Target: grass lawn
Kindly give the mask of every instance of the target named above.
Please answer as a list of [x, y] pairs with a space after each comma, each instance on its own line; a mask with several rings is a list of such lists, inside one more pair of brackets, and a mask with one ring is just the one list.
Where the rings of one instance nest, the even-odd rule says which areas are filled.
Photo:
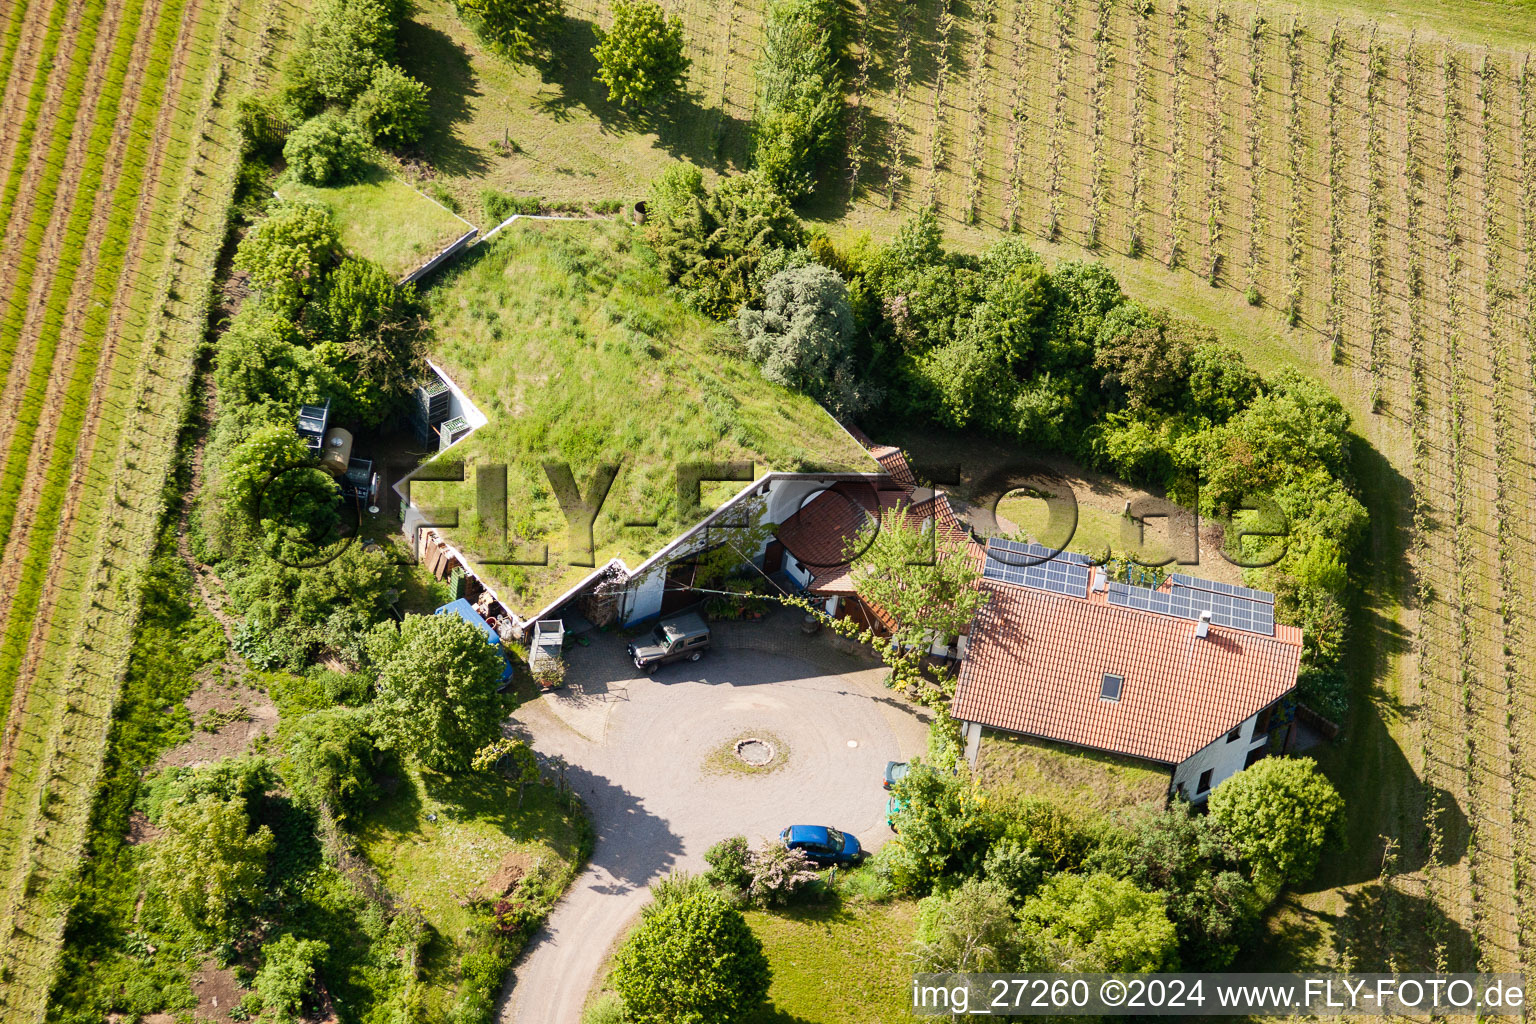
[[506, 879], [509, 869], [531, 874], [542, 861], [552, 892], [561, 892], [574, 876], [583, 857], [585, 821], [565, 808], [554, 790], [540, 785], [528, 786], [521, 810], [517, 807], [517, 789], [496, 775], [476, 774], [454, 779], [410, 768], [399, 781], [398, 790], [372, 807], [357, 829], [360, 848], [391, 892], [401, 901], [418, 908], [435, 933], [423, 956], [423, 975], [428, 988], [429, 1009], [441, 1014], [453, 1006], [460, 980], [459, 967], [468, 930], [480, 923], [484, 913], [463, 904], [466, 900], [488, 897], [492, 878]]
[[277, 189], [283, 199], [311, 198], [327, 204], [335, 215], [343, 246], [353, 254], [377, 261], [396, 279], [403, 278], [474, 226], [424, 195], [377, 163], [358, 182], [330, 187], [309, 186], [285, 177]]
[[888, 1024], [915, 1019], [909, 1014], [911, 965], [906, 956], [915, 930], [916, 904], [908, 901], [871, 901], [849, 899], [824, 905], [796, 907], [780, 911], [750, 911], [744, 916], [763, 945], [773, 971], [768, 1006], [750, 1019], [751, 1024]]
[[[613, 221], [573, 223], [519, 222], [446, 268], [428, 293], [434, 337], [431, 352], [490, 420], [454, 450], [465, 463], [507, 466], [508, 539], [518, 550], [508, 553], [498, 523], [479, 520], [468, 484], [413, 484], [412, 499], [424, 506], [458, 508], [459, 526], [446, 532], [473, 554], [504, 597], [528, 613], [591, 571], [571, 563], [565, 521], [542, 467], [546, 460], [567, 462], [584, 495], [596, 466], [613, 463], [621, 467], [593, 526], [594, 563], [621, 556], [631, 569], [703, 514], [677, 505], [675, 467], [684, 462], [749, 460], [763, 470], [878, 470], [869, 455], [813, 400], [769, 383], [734, 350], [727, 330], [686, 309], [629, 248], [639, 238], [632, 227]], [[547, 541], [548, 565], [486, 564], [497, 556], [533, 560]], [[703, 496], [706, 504], [739, 490], [742, 484], [723, 484]], [[657, 526], [628, 526], [648, 519]]]
[[977, 766], [984, 786], [993, 791], [1020, 799], [1042, 797], [1071, 810], [1100, 812], [1148, 806], [1158, 809], [1165, 803], [1170, 773], [1137, 760], [994, 731], [984, 730]]

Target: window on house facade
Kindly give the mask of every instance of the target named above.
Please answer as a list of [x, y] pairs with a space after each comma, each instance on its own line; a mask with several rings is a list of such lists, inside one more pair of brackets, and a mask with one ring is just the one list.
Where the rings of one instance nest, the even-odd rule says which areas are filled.
[[1242, 736], [1242, 726], [1240, 725], [1229, 732], [1226, 739], [1228, 743], [1238, 741]]
[[1124, 681], [1123, 676], [1106, 673], [1102, 676], [1101, 691], [1101, 699], [1112, 701], [1119, 701]]
[[1203, 794], [1209, 791], [1211, 785], [1213, 770], [1208, 768], [1200, 774], [1197, 786], [1196, 794]]

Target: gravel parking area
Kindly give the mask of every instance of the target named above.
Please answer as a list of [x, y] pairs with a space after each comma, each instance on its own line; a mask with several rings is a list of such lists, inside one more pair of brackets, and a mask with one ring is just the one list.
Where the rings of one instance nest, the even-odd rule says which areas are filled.
[[[531, 944], [512, 975], [499, 1018], [506, 1023], [575, 1024], [605, 955], [643, 905], [651, 882], [675, 870], [703, 871], [703, 852], [726, 835], [743, 834], [756, 843], [795, 823], [834, 825], [853, 833], [872, 850], [888, 838], [880, 778], [886, 761], [920, 755], [926, 745], [926, 719], [882, 686], [885, 670], [868, 659], [840, 652], [829, 638], [800, 636], [794, 616], [782, 612], [760, 623], [721, 623], [714, 646], [700, 662], [668, 665], [649, 678], [636, 672], [615, 636], [594, 635], [592, 646], [569, 652], [568, 688], [519, 708], [513, 723], [529, 731], [539, 752], [566, 757], [571, 766], [568, 778], [590, 807], [598, 837], [591, 861]], [[716, 752], [729, 741], [749, 733], [767, 733], [789, 747], [782, 766], [761, 775], [721, 770]]]

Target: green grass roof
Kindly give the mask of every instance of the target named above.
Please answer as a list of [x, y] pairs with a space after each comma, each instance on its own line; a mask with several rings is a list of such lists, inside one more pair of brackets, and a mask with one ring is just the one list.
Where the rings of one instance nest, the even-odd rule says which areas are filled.
[[[531, 613], [591, 572], [591, 567], [569, 564], [566, 524], [542, 466], [545, 461], [568, 462], [584, 495], [597, 465], [618, 464], [621, 469], [593, 526], [595, 565], [620, 556], [632, 569], [703, 517], [703, 510], [678, 507], [675, 469], [680, 463], [751, 460], [759, 476], [768, 471], [878, 471], [877, 463], [813, 400], [768, 382], [734, 348], [734, 333], [685, 308], [653, 270], [632, 251], [640, 236], [627, 224], [605, 222], [519, 222], [447, 267], [428, 292], [433, 333], [432, 357], [490, 420], [452, 452], [467, 465], [506, 465], [509, 544], [523, 547], [548, 542], [548, 566], [489, 565], [487, 556], [501, 548], [497, 523], [482, 522], [475, 509], [475, 470], [467, 470], [464, 484], [412, 484], [412, 499], [420, 505], [458, 508], [459, 527], [443, 531], [478, 563], [478, 570], [521, 615]], [[704, 505], [711, 508], [744, 485], [734, 482], [704, 487]], [[656, 527], [626, 527], [625, 523], [655, 519]]]
[[280, 182], [278, 193], [284, 200], [306, 198], [320, 201], [331, 209], [338, 226], [341, 242], [349, 253], [377, 261], [396, 279], [403, 278], [474, 226], [396, 177], [381, 165], [375, 165], [364, 176], [350, 184], [324, 187], [302, 184], [289, 177]]

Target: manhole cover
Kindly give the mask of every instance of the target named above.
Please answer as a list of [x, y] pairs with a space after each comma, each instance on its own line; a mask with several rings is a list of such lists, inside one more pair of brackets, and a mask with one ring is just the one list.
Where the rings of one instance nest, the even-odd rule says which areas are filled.
[[771, 744], [756, 737], [736, 742], [735, 749], [736, 755], [744, 762], [749, 765], [758, 766], [766, 765], [774, 758], [774, 749]]

